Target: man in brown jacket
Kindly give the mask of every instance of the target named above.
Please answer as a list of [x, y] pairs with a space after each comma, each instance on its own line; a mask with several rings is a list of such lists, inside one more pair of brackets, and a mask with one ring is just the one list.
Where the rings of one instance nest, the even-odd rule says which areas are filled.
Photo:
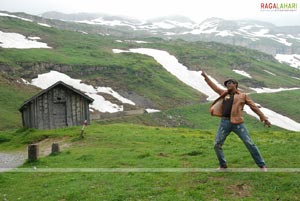
[[227, 163], [223, 152], [222, 147], [227, 137], [230, 133], [232, 131], [238, 135], [245, 145], [256, 163], [260, 167], [262, 171], [267, 171], [266, 165], [257, 147], [252, 140], [246, 127], [245, 127], [242, 115], [244, 106], [246, 104], [259, 116], [261, 121], [264, 122], [264, 125], [270, 127], [271, 125], [265, 116], [250, 98], [246, 93], [241, 93], [238, 89], [238, 82], [233, 79], [229, 79], [224, 82], [224, 84], [228, 90], [224, 90], [220, 88], [210, 80], [206, 73], [203, 70], [201, 75], [202, 75], [207, 83], [214, 91], [220, 95], [212, 104], [210, 108], [211, 115], [221, 117], [221, 121], [216, 135], [214, 146], [215, 151], [220, 165], [219, 169], [223, 170], [227, 168]]

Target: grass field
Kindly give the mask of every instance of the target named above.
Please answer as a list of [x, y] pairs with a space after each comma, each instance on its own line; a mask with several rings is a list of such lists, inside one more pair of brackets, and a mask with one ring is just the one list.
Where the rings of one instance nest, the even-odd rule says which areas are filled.
[[[38, 170], [49, 169], [45, 172], [34, 171], [28, 172], [8, 172], [0, 174], [0, 197], [4, 200], [175, 200], [299, 200], [300, 177], [299, 172], [286, 172], [287, 168], [300, 168], [298, 148], [300, 144], [300, 138], [299, 133], [279, 130], [252, 131], [252, 137], [265, 159], [269, 168], [283, 168], [275, 172], [261, 172], [257, 171], [245, 172], [223, 172], [213, 171], [218, 165], [213, 148], [214, 130], [204, 130], [184, 128], [171, 128], [144, 126], [137, 124], [113, 124], [101, 125], [94, 123], [86, 128], [85, 139], [79, 139], [80, 127], [76, 127], [46, 131], [28, 130], [20, 130], [3, 133], [0, 136], [8, 135], [13, 137], [1, 143], [1, 151], [21, 150], [29, 143], [52, 137], [58, 139], [64, 137], [71, 146], [62, 150], [61, 153], [41, 158], [36, 162], [31, 163], [27, 162], [21, 168], [34, 168]], [[224, 145], [224, 150], [229, 166], [233, 170], [237, 168], [245, 168], [258, 169], [244, 146], [235, 134], [231, 134]], [[111, 170], [118, 168], [147, 168], [146, 171], [107, 172], [96, 168], [107, 168]], [[197, 168], [201, 169], [209, 168], [209, 172], [181, 171], [181, 168]], [[165, 170], [169, 168], [180, 168], [174, 172]], [[151, 172], [152, 167], [162, 171]], [[80, 172], [80, 168], [90, 170], [86, 172]], [[68, 172], [71, 168], [76, 168], [75, 172]], [[55, 168], [62, 170], [57, 173]]]

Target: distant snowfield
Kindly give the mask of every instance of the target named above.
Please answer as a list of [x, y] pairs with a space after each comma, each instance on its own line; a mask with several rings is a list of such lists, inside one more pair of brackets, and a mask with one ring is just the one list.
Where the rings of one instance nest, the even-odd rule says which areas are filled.
[[38, 23], [39, 25], [47, 27], [52, 27], [50, 25], [43, 23]]
[[278, 54], [275, 56], [275, 60], [276, 59], [281, 63], [286, 63], [290, 65], [292, 67], [296, 68], [300, 68], [300, 55], [296, 54], [289, 55], [283, 54]]
[[82, 81], [78, 79], [74, 79], [62, 73], [55, 71], [50, 71], [49, 73], [41, 74], [36, 78], [31, 81], [31, 85], [33, 85], [43, 89], [45, 89], [59, 81], [62, 81], [67, 84], [83, 92], [90, 97], [94, 99], [94, 102], [89, 106], [93, 109], [103, 112], [107, 112], [112, 113], [116, 112], [123, 111], [123, 107], [122, 105], [120, 106], [116, 104], [114, 104], [109, 101], [105, 100], [103, 96], [99, 95], [100, 92], [109, 94], [111, 95], [123, 103], [132, 104], [130, 105], [135, 105], [135, 103], [123, 97], [109, 87], [99, 87], [95, 88], [91, 85], [88, 85], [80, 82]]
[[151, 43], [151, 42], [136, 40], [123, 40], [125, 41], [120, 40], [116, 40], [116, 42], [123, 43], [123, 42], [130, 43], [141, 43], [139, 44], [145, 43], [143, 44], [147, 43]]
[[[263, 27], [255, 24], [242, 27], [235, 31], [229, 30], [218, 30], [219, 22], [219, 20], [214, 20], [216, 21], [212, 21], [204, 22], [196, 26], [190, 27], [193, 30], [180, 33], [178, 33], [183, 35], [187, 34], [191, 34], [195, 35], [204, 34], [214, 34], [217, 36], [225, 37], [238, 35], [245, 38], [255, 41], [260, 40], [260, 38], [268, 38], [277, 42], [285, 45], [286, 46], [290, 46], [293, 44], [289, 42], [288, 43], [286, 38], [282, 38], [280, 34], [275, 35], [268, 33], [271, 31], [270, 30]], [[294, 36], [290, 36], [290, 38], [292, 37]]]
[[32, 20], [25, 18], [20, 17], [13, 15], [12, 15], [5, 13], [1, 13], [0, 11], [0, 16], [9, 17], [15, 18], [30, 22], [34, 22]]
[[0, 47], [5, 48], [15, 48], [20, 49], [39, 48], [52, 48], [45, 43], [36, 41], [36, 40], [41, 38], [37, 37], [33, 37], [27, 38], [24, 36], [20, 34], [16, 33], [7, 33], [0, 31]]
[[[3, 16], [3, 17], [7, 17], [16, 18], [24, 21], [33, 22], [32, 20], [25, 18], [20, 17], [13, 15], [5, 13], [1, 13], [0, 11], [0, 17]], [[38, 23], [39, 25], [47, 27], [52, 27], [50, 25], [42, 23]]]
[[296, 90], [300, 89], [300, 88], [280, 88], [276, 89], [264, 88], [249, 88], [255, 91], [257, 92], [255, 93], [274, 93], [284, 91]]
[[[176, 58], [165, 51], [153, 49], [143, 48], [137, 48], [139, 49], [121, 50], [117, 49], [113, 49], [114, 54], [115, 53], [130, 52], [148, 55], [154, 58], [158, 62], [169, 72], [178, 78], [178, 79], [202, 93], [206, 94], [208, 96], [208, 100], [213, 100], [218, 97], [218, 94], [213, 91], [206, 83], [201, 75], [201, 71], [192, 71], [188, 70], [186, 66], [180, 64]], [[262, 112], [267, 116], [269, 120], [272, 124], [288, 130], [295, 131], [300, 131], [300, 124], [297, 122], [285, 116], [279, 114], [266, 108], [261, 107]], [[287, 89], [258, 89], [252, 88], [255, 90], [266, 93], [277, 92], [284, 90], [289, 90]], [[258, 116], [246, 105], [245, 107], [245, 111], [252, 116], [256, 117], [258, 120]], [[225, 88], [211, 77], [210, 77], [213, 81], [216, 84], [222, 88]], [[296, 87], [292, 89], [297, 89]]]

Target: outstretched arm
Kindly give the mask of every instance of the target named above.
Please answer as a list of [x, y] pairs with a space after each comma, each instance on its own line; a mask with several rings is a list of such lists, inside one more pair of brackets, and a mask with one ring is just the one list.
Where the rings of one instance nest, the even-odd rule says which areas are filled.
[[252, 101], [248, 95], [246, 95], [246, 104], [249, 105], [249, 106], [251, 109], [253, 111], [259, 116], [261, 121], [264, 122], [264, 126], [271, 127], [271, 123], [269, 122], [267, 118], [256, 105], [253, 100]]
[[203, 70], [201, 74], [204, 78], [204, 79], [209, 86], [217, 93], [220, 95], [224, 92], [224, 90], [220, 88], [214, 83], [212, 82], [204, 71]]

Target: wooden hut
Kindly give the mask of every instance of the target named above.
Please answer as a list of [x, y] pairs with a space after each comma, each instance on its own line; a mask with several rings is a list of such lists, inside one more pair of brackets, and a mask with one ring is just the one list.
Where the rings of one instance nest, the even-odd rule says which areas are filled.
[[32, 128], [45, 129], [51, 129], [78, 125], [82, 125], [85, 119], [89, 125], [90, 121], [89, 104], [93, 102], [94, 100], [80, 91], [68, 85], [61, 81], [60, 81], [37, 94], [28, 100], [23, 103], [19, 110], [22, 114], [22, 122], [24, 127]]

